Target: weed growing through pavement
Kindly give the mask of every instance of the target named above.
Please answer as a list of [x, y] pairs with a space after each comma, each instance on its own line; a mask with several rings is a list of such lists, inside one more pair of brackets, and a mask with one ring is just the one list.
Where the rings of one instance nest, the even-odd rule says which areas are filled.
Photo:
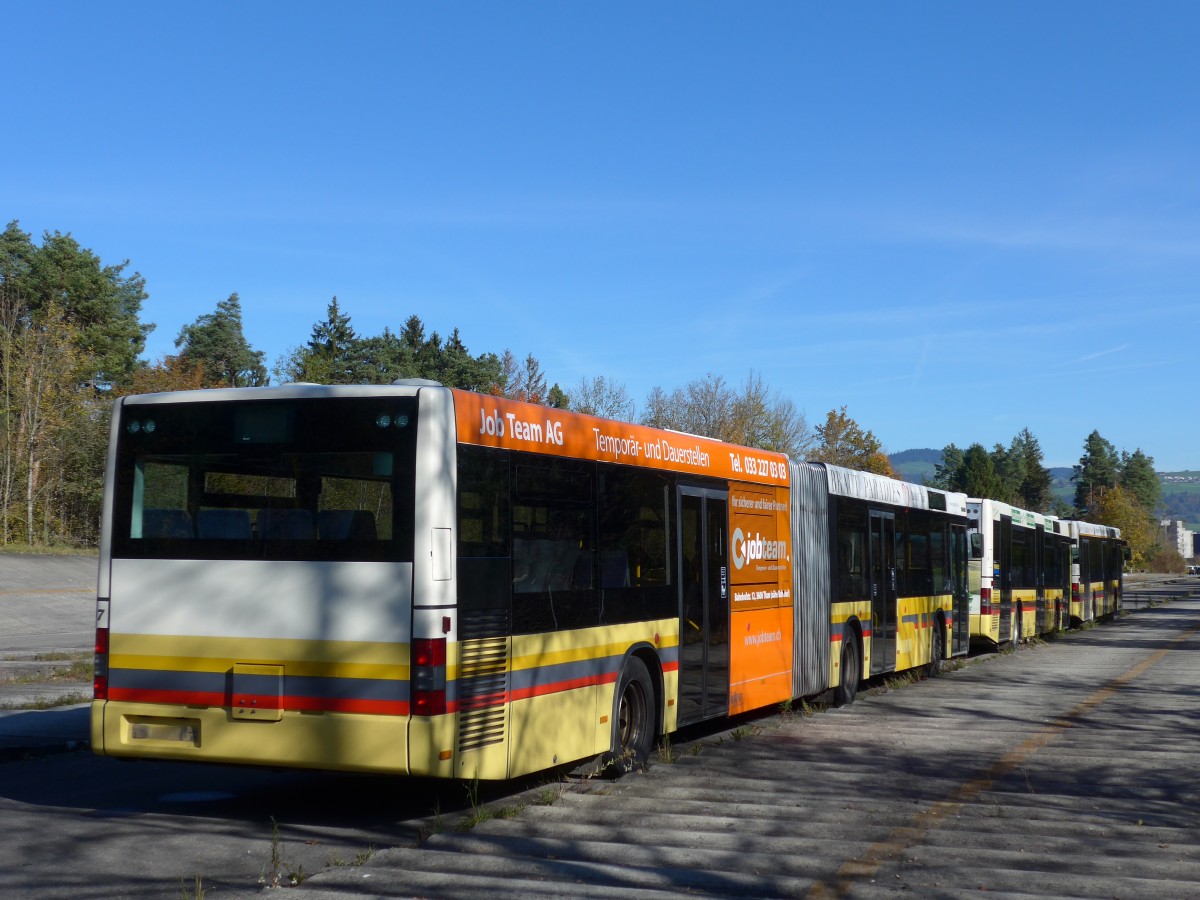
[[287, 867], [281, 834], [276, 820], [272, 815], [271, 819], [272, 831], [269, 866], [269, 870], [265, 869], [260, 876], [259, 883], [269, 888], [280, 887], [286, 885], [295, 886], [301, 884], [310, 876], [305, 872], [302, 864], [293, 869]]
[[532, 803], [537, 806], [553, 806], [562, 796], [564, 791], [561, 784], [550, 784], [543, 787], [536, 792]]
[[673, 763], [677, 758], [673, 750], [669, 734], [663, 736], [656, 749], [656, 755], [658, 760], [665, 764]]
[[458, 822], [457, 831], [467, 831], [479, 824], [493, 818], [495, 814], [492, 810], [479, 802], [479, 778], [477, 774], [472, 780], [465, 785], [468, 802], [471, 808], [471, 812]]
[[202, 900], [205, 896], [205, 890], [203, 883], [202, 876], [196, 874], [193, 886], [189, 887], [183, 878], [180, 879], [180, 896], [181, 900]]
[[363, 865], [373, 857], [377, 851], [373, 843], [365, 850], [360, 851], [348, 860], [338, 855], [331, 856], [327, 861], [326, 866], [331, 868], [350, 867], [355, 867]]

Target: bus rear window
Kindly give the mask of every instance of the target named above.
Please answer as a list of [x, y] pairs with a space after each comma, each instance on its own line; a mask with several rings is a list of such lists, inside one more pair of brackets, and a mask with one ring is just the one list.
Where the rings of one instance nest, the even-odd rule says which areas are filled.
[[142, 558], [213, 558], [411, 560], [413, 454], [415, 449], [415, 403], [394, 398], [386, 400], [350, 400], [278, 401], [244, 410], [237, 404], [199, 403], [125, 407], [119, 444], [113, 543], [113, 555]]

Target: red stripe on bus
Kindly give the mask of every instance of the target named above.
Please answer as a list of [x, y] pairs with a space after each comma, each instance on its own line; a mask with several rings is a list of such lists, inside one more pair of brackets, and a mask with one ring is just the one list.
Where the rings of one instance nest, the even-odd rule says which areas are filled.
[[596, 685], [615, 683], [618, 675], [614, 672], [595, 676], [590, 676], [558, 682], [535, 686], [528, 688], [509, 692], [509, 701], [514, 701], [534, 698]]

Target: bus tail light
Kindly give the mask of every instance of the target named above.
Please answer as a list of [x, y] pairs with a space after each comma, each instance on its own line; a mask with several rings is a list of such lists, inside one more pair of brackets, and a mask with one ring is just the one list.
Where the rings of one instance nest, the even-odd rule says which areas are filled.
[[991, 604], [991, 597], [992, 591], [990, 587], [981, 587], [980, 592], [980, 596], [981, 606], [980, 611], [981, 615], [992, 615]]
[[432, 716], [445, 714], [447, 710], [446, 695], [446, 638], [433, 638], [429, 639], [414, 639], [412, 645], [411, 694], [412, 715]]
[[95, 700], [107, 700], [108, 690], [109, 629], [105, 627], [98, 627], [95, 632], [93, 694]]

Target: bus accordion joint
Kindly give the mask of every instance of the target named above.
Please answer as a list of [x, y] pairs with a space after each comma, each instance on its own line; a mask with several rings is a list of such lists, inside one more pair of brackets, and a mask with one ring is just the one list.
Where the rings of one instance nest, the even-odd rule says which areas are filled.
[[411, 677], [412, 699], [412, 714], [420, 716], [431, 716], [442, 715], [447, 712], [446, 691], [446, 638], [441, 638], [413, 639], [412, 648], [412, 673]]

